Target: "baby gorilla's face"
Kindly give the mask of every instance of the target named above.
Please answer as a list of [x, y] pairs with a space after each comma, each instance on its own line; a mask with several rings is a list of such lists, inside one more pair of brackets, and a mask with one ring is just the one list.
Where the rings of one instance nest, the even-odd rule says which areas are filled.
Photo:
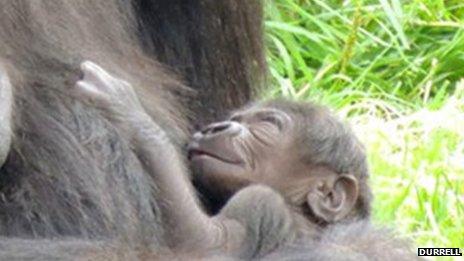
[[294, 169], [299, 167], [300, 161], [295, 152], [294, 145], [295, 137], [293, 119], [285, 112], [276, 109], [259, 106], [255, 106], [233, 114], [228, 120], [211, 124], [199, 132], [195, 133], [188, 149], [189, 158], [196, 180], [211, 186], [236, 186], [240, 187], [251, 183], [259, 183], [268, 185], [276, 188], [279, 184], [290, 183], [293, 177]]
[[239, 190], [251, 184], [260, 184], [268, 186], [280, 193], [292, 206], [308, 214], [311, 219], [329, 223], [345, 218], [354, 207], [358, 199], [358, 180], [351, 172], [339, 173], [335, 170], [339, 163], [350, 156], [357, 139], [345, 129], [343, 125], [325, 109], [308, 104], [292, 102], [281, 102], [277, 101], [251, 107], [235, 113], [226, 121], [211, 124], [195, 134], [188, 148], [195, 186], [207, 200], [212, 212], [217, 211]]

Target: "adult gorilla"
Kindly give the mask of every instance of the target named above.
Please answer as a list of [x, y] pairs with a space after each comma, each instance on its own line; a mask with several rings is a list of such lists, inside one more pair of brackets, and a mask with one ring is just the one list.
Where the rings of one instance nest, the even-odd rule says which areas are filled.
[[[158, 209], [161, 199], [155, 199], [156, 185], [140, 164], [120, 132], [96, 110], [86, 107], [70, 95], [72, 86], [80, 77], [78, 66], [83, 60], [90, 59], [102, 65], [113, 73], [127, 80], [134, 86], [146, 110], [176, 141], [181, 142], [186, 129], [185, 116], [189, 108], [198, 113], [200, 122], [220, 115], [223, 111], [241, 104], [250, 97], [256, 79], [261, 79], [264, 66], [260, 45], [261, 14], [259, 1], [176, 1], [158, 0], [120, 1], [0, 0], [0, 88], [1, 92], [0, 111], [1, 126], [0, 131], [0, 235], [5, 236], [0, 243], [2, 259], [15, 257], [54, 258], [67, 258], [75, 253], [105, 246], [113, 238], [122, 243], [114, 249], [139, 247], [157, 252], [164, 246], [163, 227], [159, 220]], [[198, 102], [185, 110], [179, 97], [189, 99], [190, 91], [156, 62], [152, 57], [170, 65], [199, 91]], [[63, 237], [76, 239], [64, 241]]]

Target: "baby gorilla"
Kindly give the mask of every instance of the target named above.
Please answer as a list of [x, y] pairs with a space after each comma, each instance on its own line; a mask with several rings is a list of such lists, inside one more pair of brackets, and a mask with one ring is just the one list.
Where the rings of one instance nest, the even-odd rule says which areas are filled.
[[[76, 92], [99, 108], [130, 141], [143, 166], [152, 177], [155, 197], [164, 198], [167, 203], [161, 206], [161, 217], [165, 225], [167, 242], [172, 249], [186, 253], [225, 254], [242, 259], [262, 257], [277, 250], [305, 242], [321, 242], [338, 234], [331, 228], [331, 224], [363, 218], [369, 215], [371, 195], [367, 183], [368, 172], [363, 148], [351, 131], [325, 109], [311, 104], [282, 101], [273, 101], [254, 105], [234, 113], [227, 121], [212, 124], [195, 134], [188, 148], [188, 155], [196, 183], [205, 196], [214, 202], [213, 212], [219, 212], [213, 216], [206, 214], [198, 204], [193, 188], [186, 175], [187, 170], [181, 156], [164, 131], [146, 114], [132, 88], [127, 82], [116, 78], [91, 62], [82, 63], [84, 79], [76, 84]], [[322, 247], [313, 243], [316, 248], [310, 257], [330, 258], [335, 253], [340, 259], [365, 257], [379, 257], [367, 254], [369, 247], [350, 245], [355, 241], [363, 242], [362, 233], [355, 229], [355, 235], [340, 247], [337, 240]], [[395, 256], [393, 250], [389, 250], [389, 257]], [[400, 256], [407, 252], [399, 250]], [[389, 244], [379, 244], [383, 248]]]

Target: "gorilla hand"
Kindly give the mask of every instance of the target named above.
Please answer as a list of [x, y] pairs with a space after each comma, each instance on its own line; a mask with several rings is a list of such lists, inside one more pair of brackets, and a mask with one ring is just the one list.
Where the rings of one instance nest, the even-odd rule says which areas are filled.
[[90, 103], [104, 113], [106, 117], [114, 123], [117, 128], [132, 136], [135, 127], [141, 122], [146, 122], [151, 120], [139, 100], [135, 91], [129, 82], [123, 80], [115, 77], [93, 62], [86, 61], [81, 64], [81, 69], [84, 75], [83, 79], [76, 83], [76, 90], [81, 98]]
[[[173, 147], [167, 135], [163, 129], [151, 119], [144, 109], [134, 89], [130, 83], [126, 81], [113, 76], [95, 63], [88, 61], [81, 63], [81, 69], [84, 74], [84, 78], [76, 83], [76, 89], [79, 97], [90, 103], [96, 108], [103, 112], [108, 119], [134, 143], [142, 144], [146, 142], [152, 145], [154, 150], [161, 148], [165, 149]], [[138, 146], [133, 147], [138, 149]]]

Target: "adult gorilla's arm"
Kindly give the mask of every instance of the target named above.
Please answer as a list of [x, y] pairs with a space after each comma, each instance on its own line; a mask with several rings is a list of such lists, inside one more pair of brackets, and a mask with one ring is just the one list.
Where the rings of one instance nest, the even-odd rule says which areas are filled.
[[5, 160], [9, 150], [11, 142], [11, 134], [12, 136], [11, 127], [11, 123], [12, 101], [12, 87], [6, 71], [2, 68], [0, 63], [0, 167]]

